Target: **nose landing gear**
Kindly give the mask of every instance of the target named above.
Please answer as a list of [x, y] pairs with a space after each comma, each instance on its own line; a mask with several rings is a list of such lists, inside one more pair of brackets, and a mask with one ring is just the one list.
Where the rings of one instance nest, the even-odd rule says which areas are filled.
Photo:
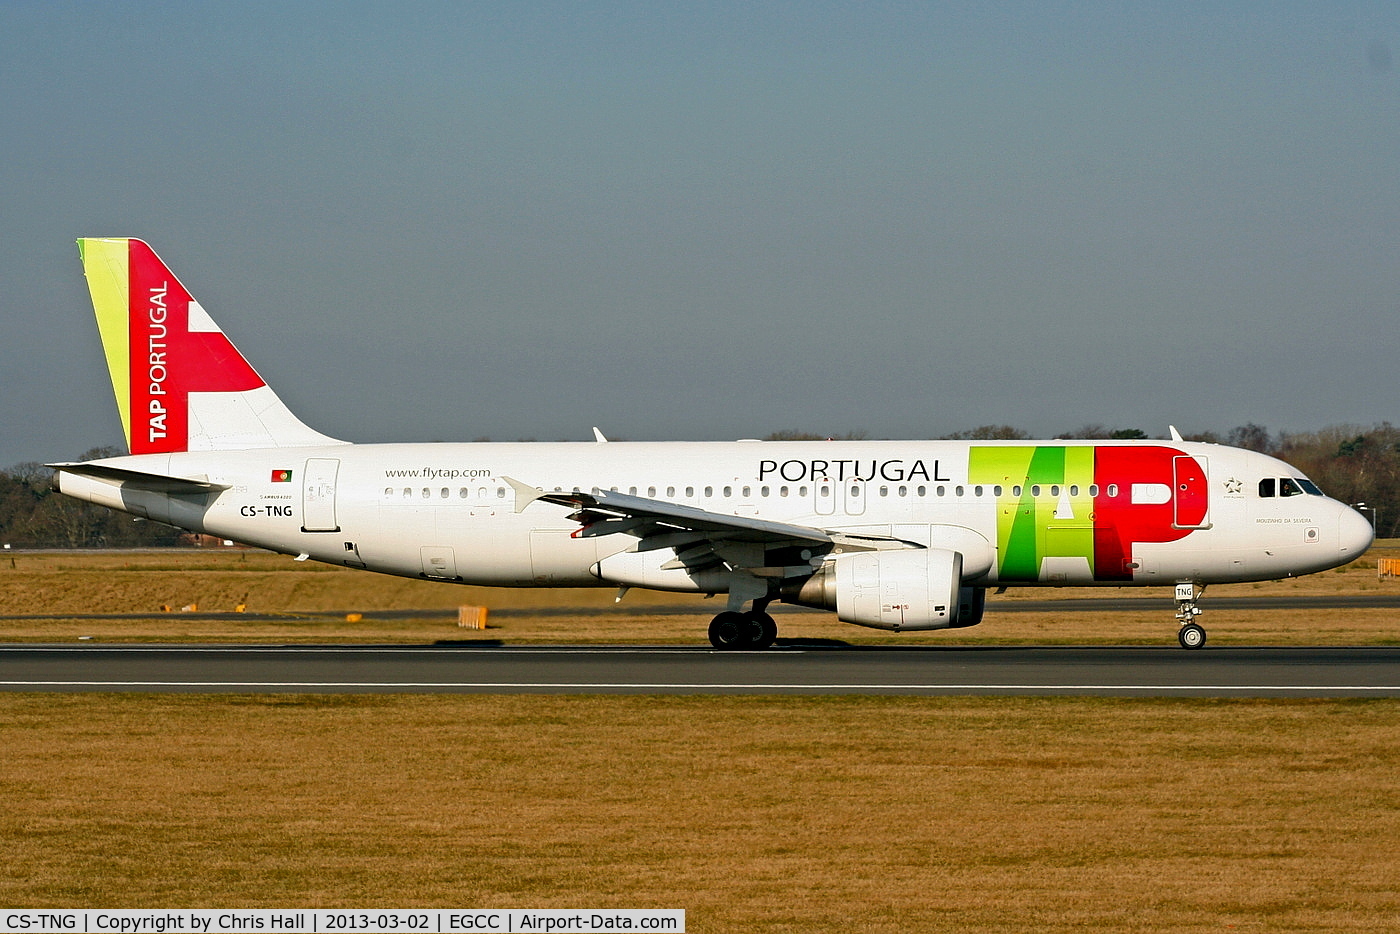
[[1204, 593], [1206, 585], [1201, 585], [1198, 592], [1194, 583], [1177, 583], [1175, 590], [1175, 598], [1177, 605], [1176, 619], [1179, 623], [1178, 641], [1182, 648], [1192, 650], [1201, 648], [1207, 640], [1207, 633], [1195, 620], [1202, 612], [1197, 602]]

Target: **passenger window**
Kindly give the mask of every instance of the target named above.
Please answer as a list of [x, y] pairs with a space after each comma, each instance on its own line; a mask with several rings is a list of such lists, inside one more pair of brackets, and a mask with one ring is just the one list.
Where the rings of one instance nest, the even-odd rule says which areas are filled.
[[954, 491], [954, 495], [960, 498], [965, 495], [965, 488], [960, 485], [955, 487]]
[[938, 497], [942, 497], [946, 495], [946, 489], [943, 485], [939, 485], [936, 489], [936, 494]]
[[1052, 496], [1059, 497], [1060, 489], [1058, 485], [1052, 485], [1050, 488], [1050, 495]]
[[889, 493], [889, 489], [888, 486], [881, 486], [879, 489], [879, 495], [882, 497], [888, 497]]
[[1076, 498], [1079, 494], [1079, 487], [1076, 485], [1071, 485], [1069, 488], [1069, 495]]
[[440, 498], [445, 499], [449, 498], [450, 494], [449, 488], [443, 487], [440, 491]]
[[1090, 484], [1088, 492], [1091, 497], [1097, 497], [1099, 494], [1099, 488], [1097, 484]]
[[385, 493], [385, 497], [391, 497], [394, 491], [392, 487], [386, 488]]
[[760, 496], [767, 498], [770, 494], [770, 487], [765, 485], [760, 488]]
[[906, 497], [908, 492], [907, 486], [901, 485], [898, 489], [898, 495], [901, 497]]
[[1031, 496], [1038, 498], [1041, 494], [1041, 487], [1038, 485], [1033, 485], [1031, 488]]
[[497, 492], [497, 499], [504, 499], [506, 496], [506, 487], [498, 487]]
[[713, 487], [707, 485], [704, 489], [704, 495], [707, 499], [713, 497]]
[[694, 487], [688, 486], [685, 489], [685, 496], [688, 498], [694, 498]]
[[674, 498], [675, 494], [675, 486], [668, 486], [666, 489], [666, 496], [669, 498]]
[[467, 488], [464, 487], [459, 489], [459, 497], [462, 499], [467, 499], [469, 495], [469, 492]]
[[647, 491], [647, 496], [653, 499], [656, 495], [656, 487], [650, 486]]
[[993, 488], [994, 495], [997, 497], [1001, 497], [1003, 494], [1003, 487], [1000, 485], [995, 485]]
[[780, 497], [787, 497], [789, 494], [789, 488], [786, 486], [782, 486], [779, 490]]
[[982, 485], [978, 485], [974, 487], [974, 496], [979, 497], [979, 498], [983, 495], [984, 489]]
[[403, 488], [402, 493], [403, 498], [407, 499], [411, 498], [412, 492], [410, 488]]
[[1291, 478], [1284, 477], [1279, 480], [1279, 490], [1280, 496], [1287, 497], [1299, 495], [1303, 495], [1303, 489]]
[[421, 495], [423, 499], [429, 499], [431, 495], [431, 492], [429, 488], [422, 488]]
[[723, 497], [728, 498], [732, 496], [732, 487], [726, 485], [723, 489]]
[[639, 489], [635, 486], [631, 486], [628, 491], [629, 495], [636, 496]]
[[1107, 496], [1111, 498], [1117, 497], [1119, 488], [1117, 484], [1109, 484], [1107, 487]]
[[1275, 485], [1276, 481], [1272, 478], [1264, 478], [1259, 483], [1258, 489], [1260, 498], [1272, 498], [1275, 494]]
[[742, 489], [742, 497], [746, 499], [751, 498], [751, 487], [745, 485]]
[[1019, 499], [1022, 495], [1023, 489], [1021, 485], [1014, 485], [1012, 488], [1012, 496]]

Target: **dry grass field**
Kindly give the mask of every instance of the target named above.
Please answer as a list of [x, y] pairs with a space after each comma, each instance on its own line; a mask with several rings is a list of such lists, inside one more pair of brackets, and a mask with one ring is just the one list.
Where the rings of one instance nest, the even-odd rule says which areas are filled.
[[[1315, 932], [1400, 930], [1400, 702], [1047, 698], [503, 696], [0, 695], [0, 907], [685, 907], [690, 932], [947, 931]], [[634, 593], [628, 599], [666, 612], [606, 613], [612, 593], [480, 591], [352, 573], [255, 553], [117, 556], [17, 555], [0, 569], [0, 640], [105, 639], [425, 642], [480, 637], [505, 641], [703, 641], [709, 604]], [[1352, 567], [1298, 581], [1211, 589], [1206, 618], [1214, 644], [1394, 643], [1398, 615], [1390, 611], [1210, 611], [1211, 595], [1329, 593], [1400, 587], [1375, 580], [1375, 552]], [[1174, 642], [1169, 593], [1148, 613], [990, 613], [982, 626], [959, 633], [890, 636], [836, 623], [828, 614], [784, 614], [784, 635], [853, 641]], [[500, 612], [487, 633], [459, 630], [445, 609], [480, 601]], [[244, 598], [258, 619], [157, 611], [162, 603], [226, 612]], [[432, 609], [417, 619], [376, 619], [375, 610]], [[1041, 599], [1068, 592], [1025, 590], [996, 599]]]
[[1003, 698], [323, 696], [224, 697], [0, 694], [0, 905], [143, 907], [681, 907], [692, 932], [1394, 931], [1400, 928], [1400, 757], [1395, 742], [1400, 703], [1389, 701], [1211, 701]]

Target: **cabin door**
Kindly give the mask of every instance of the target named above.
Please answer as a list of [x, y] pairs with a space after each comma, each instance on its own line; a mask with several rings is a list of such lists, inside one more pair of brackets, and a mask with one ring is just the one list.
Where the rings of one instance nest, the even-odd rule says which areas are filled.
[[1208, 512], [1208, 487], [1206, 467], [1206, 459], [1183, 455], [1174, 457], [1173, 514], [1173, 527], [1180, 529], [1195, 529], [1208, 528], [1210, 524]]
[[329, 458], [308, 458], [303, 477], [302, 532], [339, 532], [336, 511], [336, 482], [340, 460]]

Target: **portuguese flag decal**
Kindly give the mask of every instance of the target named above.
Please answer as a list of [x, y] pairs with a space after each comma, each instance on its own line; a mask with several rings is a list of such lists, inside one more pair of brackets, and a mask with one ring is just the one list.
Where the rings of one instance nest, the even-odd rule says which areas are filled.
[[278, 483], [291, 482], [292, 478], [292, 470], [288, 469], [274, 469], [271, 473], [271, 482]]

